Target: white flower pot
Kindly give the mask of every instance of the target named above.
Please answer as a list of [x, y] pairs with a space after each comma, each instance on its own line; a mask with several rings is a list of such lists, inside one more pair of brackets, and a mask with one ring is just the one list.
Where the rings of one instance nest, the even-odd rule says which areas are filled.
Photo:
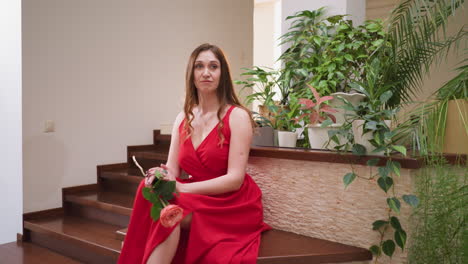
[[296, 132], [284, 131], [278, 131], [278, 143], [279, 147], [296, 147], [297, 138], [298, 136]]
[[[329, 145], [325, 144], [329, 141], [328, 132], [330, 130], [338, 129], [341, 125], [342, 124], [333, 124], [327, 127], [322, 128], [320, 124], [316, 124], [314, 125], [309, 125], [307, 126], [308, 130], [309, 144], [310, 143], [312, 149], [333, 149], [336, 145], [335, 141], [330, 141]], [[343, 138], [339, 138], [340, 142], [342, 142]]]
[[[376, 148], [368, 141], [372, 139], [373, 139], [373, 135], [371, 131], [364, 134], [363, 133], [364, 120], [354, 120], [352, 124], [352, 127], [354, 138], [355, 143], [358, 144], [362, 145], [366, 148], [367, 154], [368, 155], [384, 155], [384, 151], [377, 152], [373, 152]], [[386, 124], [389, 128], [391, 124], [391, 120], [384, 120]]]
[[338, 112], [333, 114], [336, 118], [336, 124], [340, 124], [344, 123], [345, 119], [345, 115], [349, 113], [350, 112], [346, 110], [342, 108], [341, 108], [344, 104], [339, 98], [338, 100], [338, 96], [343, 98], [350, 102], [353, 106], [357, 106], [359, 102], [361, 102], [366, 97], [364, 94], [358, 93], [349, 93], [337, 92], [330, 95], [335, 99], [330, 100], [330, 105], [333, 109], [334, 107]]

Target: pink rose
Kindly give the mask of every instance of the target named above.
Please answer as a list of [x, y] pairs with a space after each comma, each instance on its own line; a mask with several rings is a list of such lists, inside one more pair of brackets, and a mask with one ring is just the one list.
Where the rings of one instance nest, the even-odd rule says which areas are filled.
[[167, 228], [167, 227], [171, 227], [178, 223], [178, 222], [182, 220], [183, 214], [183, 209], [177, 205], [173, 205], [171, 204], [163, 208], [160, 214], [160, 219], [161, 225]]

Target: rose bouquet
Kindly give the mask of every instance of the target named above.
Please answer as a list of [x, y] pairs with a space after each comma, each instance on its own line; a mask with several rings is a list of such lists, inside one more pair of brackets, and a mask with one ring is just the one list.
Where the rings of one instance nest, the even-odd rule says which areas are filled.
[[[168, 200], [174, 199], [174, 194], [176, 191], [176, 181], [168, 181], [164, 179], [164, 175], [161, 173], [163, 172], [167, 173], [168, 172], [160, 168], [154, 170], [155, 179], [154, 180], [150, 187], [144, 187], [142, 190], [142, 194], [145, 199], [152, 203], [151, 211], [150, 212], [151, 217], [155, 222], [159, 219], [161, 224], [165, 227], [171, 227], [178, 223], [182, 219], [183, 215], [183, 209], [177, 205], [169, 204]], [[148, 177], [148, 174], [144, 172], [143, 168], [139, 165], [134, 156], [133, 155], [133, 160], [136, 165], [140, 170], [144, 177]]]

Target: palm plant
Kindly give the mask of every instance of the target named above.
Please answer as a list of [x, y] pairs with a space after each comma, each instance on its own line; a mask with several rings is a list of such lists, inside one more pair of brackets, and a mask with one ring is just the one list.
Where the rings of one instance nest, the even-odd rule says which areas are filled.
[[466, 37], [468, 33], [463, 27], [459, 29], [457, 33], [451, 36], [447, 36], [446, 31], [448, 18], [454, 15], [457, 8], [461, 7], [465, 0], [403, 0], [393, 11], [388, 22], [387, 37], [391, 47], [382, 46], [380, 52], [386, 54], [388, 59], [387, 64], [387, 69], [383, 72], [382, 83], [396, 83], [392, 88], [393, 95], [395, 95], [389, 103], [390, 106], [410, 102], [412, 97], [418, 93], [421, 89], [425, 75], [427, 74], [432, 63], [443, 57], [453, 46], [459, 45], [462, 40], [466, 41]]

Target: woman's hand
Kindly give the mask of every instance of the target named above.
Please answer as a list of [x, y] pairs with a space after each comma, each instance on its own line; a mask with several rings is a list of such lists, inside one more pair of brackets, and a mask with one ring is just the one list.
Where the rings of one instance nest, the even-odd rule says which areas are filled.
[[145, 185], [146, 187], [150, 187], [155, 179], [156, 178], [155, 174], [157, 171], [162, 175], [162, 179], [168, 181], [175, 181], [175, 176], [172, 172], [165, 164], [161, 164], [160, 167], [155, 167], [151, 168], [147, 171], [145, 181]]

